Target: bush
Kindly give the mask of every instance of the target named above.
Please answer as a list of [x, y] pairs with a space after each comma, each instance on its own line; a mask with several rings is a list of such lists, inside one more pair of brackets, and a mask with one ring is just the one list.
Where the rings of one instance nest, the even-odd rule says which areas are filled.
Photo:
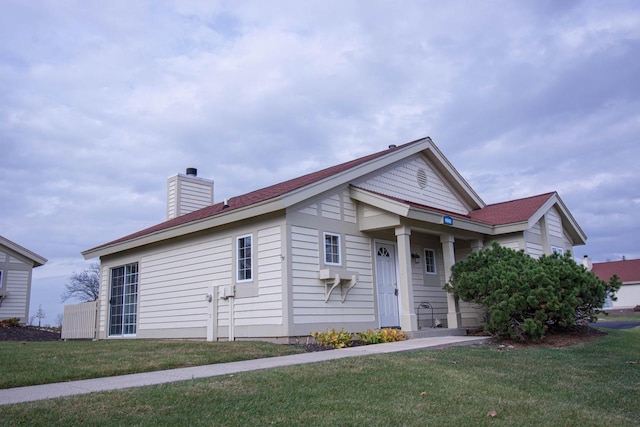
[[20, 327], [19, 318], [8, 318], [10, 319], [5, 319], [1, 321], [0, 322], [0, 327], [5, 328], [16, 327]]
[[352, 342], [354, 336], [350, 333], [345, 331], [343, 327], [341, 330], [337, 331], [334, 329], [328, 329], [325, 331], [320, 331], [311, 333], [311, 337], [315, 340], [317, 344], [338, 349], [343, 348], [349, 346]]
[[488, 320], [484, 329], [493, 335], [500, 336], [507, 335], [514, 339], [525, 339], [525, 337], [542, 338], [549, 328], [564, 328], [592, 320], [604, 303], [607, 296], [615, 300], [615, 292], [619, 289], [620, 283], [615, 275], [608, 284], [574, 261], [570, 254], [543, 256], [537, 260], [527, 255], [522, 251], [515, 251], [494, 243], [490, 248], [471, 253], [466, 260], [459, 261], [452, 267], [452, 278], [445, 290], [456, 293], [463, 301], [485, 305], [488, 312]]
[[368, 344], [374, 344], [392, 342], [398, 341], [402, 341], [406, 339], [405, 333], [397, 329], [387, 328], [382, 329], [373, 331], [369, 330], [365, 332], [358, 333], [359, 339]]

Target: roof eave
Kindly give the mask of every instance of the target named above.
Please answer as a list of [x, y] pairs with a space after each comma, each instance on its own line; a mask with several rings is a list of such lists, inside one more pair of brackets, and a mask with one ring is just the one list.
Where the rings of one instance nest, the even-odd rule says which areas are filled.
[[0, 235], [0, 244], [1, 244], [18, 254], [28, 259], [34, 263], [33, 267], [38, 267], [44, 265], [48, 260], [45, 258], [5, 238]]
[[165, 229], [121, 242], [101, 246], [81, 252], [85, 260], [89, 259], [106, 256], [152, 244], [178, 237], [225, 225], [278, 211], [283, 209], [282, 201], [280, 197], [251, 205], [241, 208], [231, 210], [227, 213], [224, 213], [179, 225], [174, 227]]

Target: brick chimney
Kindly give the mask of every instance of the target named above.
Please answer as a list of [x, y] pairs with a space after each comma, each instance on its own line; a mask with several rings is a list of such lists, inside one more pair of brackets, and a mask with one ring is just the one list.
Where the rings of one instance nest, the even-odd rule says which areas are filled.
[[195, 211], [213, 204], [213, 193], [214, 181], [208, 179], [197, 177], [197, 168], [186, 168], [186, 174], [179, 173], [168, 178], [167, 185], [167, 220], [172, 219], [185, 214]]

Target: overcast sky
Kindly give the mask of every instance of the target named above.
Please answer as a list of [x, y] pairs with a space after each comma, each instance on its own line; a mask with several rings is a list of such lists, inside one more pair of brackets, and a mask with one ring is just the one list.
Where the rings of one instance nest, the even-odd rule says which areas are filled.
[[588, 245], [574, 248], [577, 259], [588, 253], [594, 261], [640, 258], [640, 5], [637, 1], [400, 1], [201, 1], [0, 1], [0, 8], [0, 234], [50, 260], [34, 272], [30, 315], [42, 304], [50, 324], [63, 312], [59, 299], [70, 274], [88, 268], [80, 252], [165, 220], [166, 177], [196, 166], [200, 176], [214, 179], [216, 201], [429, 135], [487, 204], [557, 190], [588, 237]]

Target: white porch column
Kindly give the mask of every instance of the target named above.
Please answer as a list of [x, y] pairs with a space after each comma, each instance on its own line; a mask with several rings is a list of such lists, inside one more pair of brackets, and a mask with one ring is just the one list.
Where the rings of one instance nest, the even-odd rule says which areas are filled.
[[[445, 282], [448, 283], [451, 278], [451, 268], [455, 262], [454, 241], [454, 237], [451, 235], [441, 235], [440, 240], [442, 245], [445, 277]], [[448, 328], [457, 328], [461, 326], [461, 314], [459, 309], [458, 298], [452, 293], [447, 292], [447, 302], [448, 310], [447, 314]]]
[[478, 251], [482, 249], [483, 249], [483, 241], [481, 240], [472, 240], [470, 243], [471, 251], [474, 252]]
[[417, 319], [415, 314], [411, 268], [412, 268], [411, 261], [410, 238], [411, 232], [410, 228], [406, 226], [401, 226], [396, 228], [395, 232], [397, 240], [398, 254], [399, 283], [400, 313], [400, 325], [403, 331], [409, 332], [418, 330]]

